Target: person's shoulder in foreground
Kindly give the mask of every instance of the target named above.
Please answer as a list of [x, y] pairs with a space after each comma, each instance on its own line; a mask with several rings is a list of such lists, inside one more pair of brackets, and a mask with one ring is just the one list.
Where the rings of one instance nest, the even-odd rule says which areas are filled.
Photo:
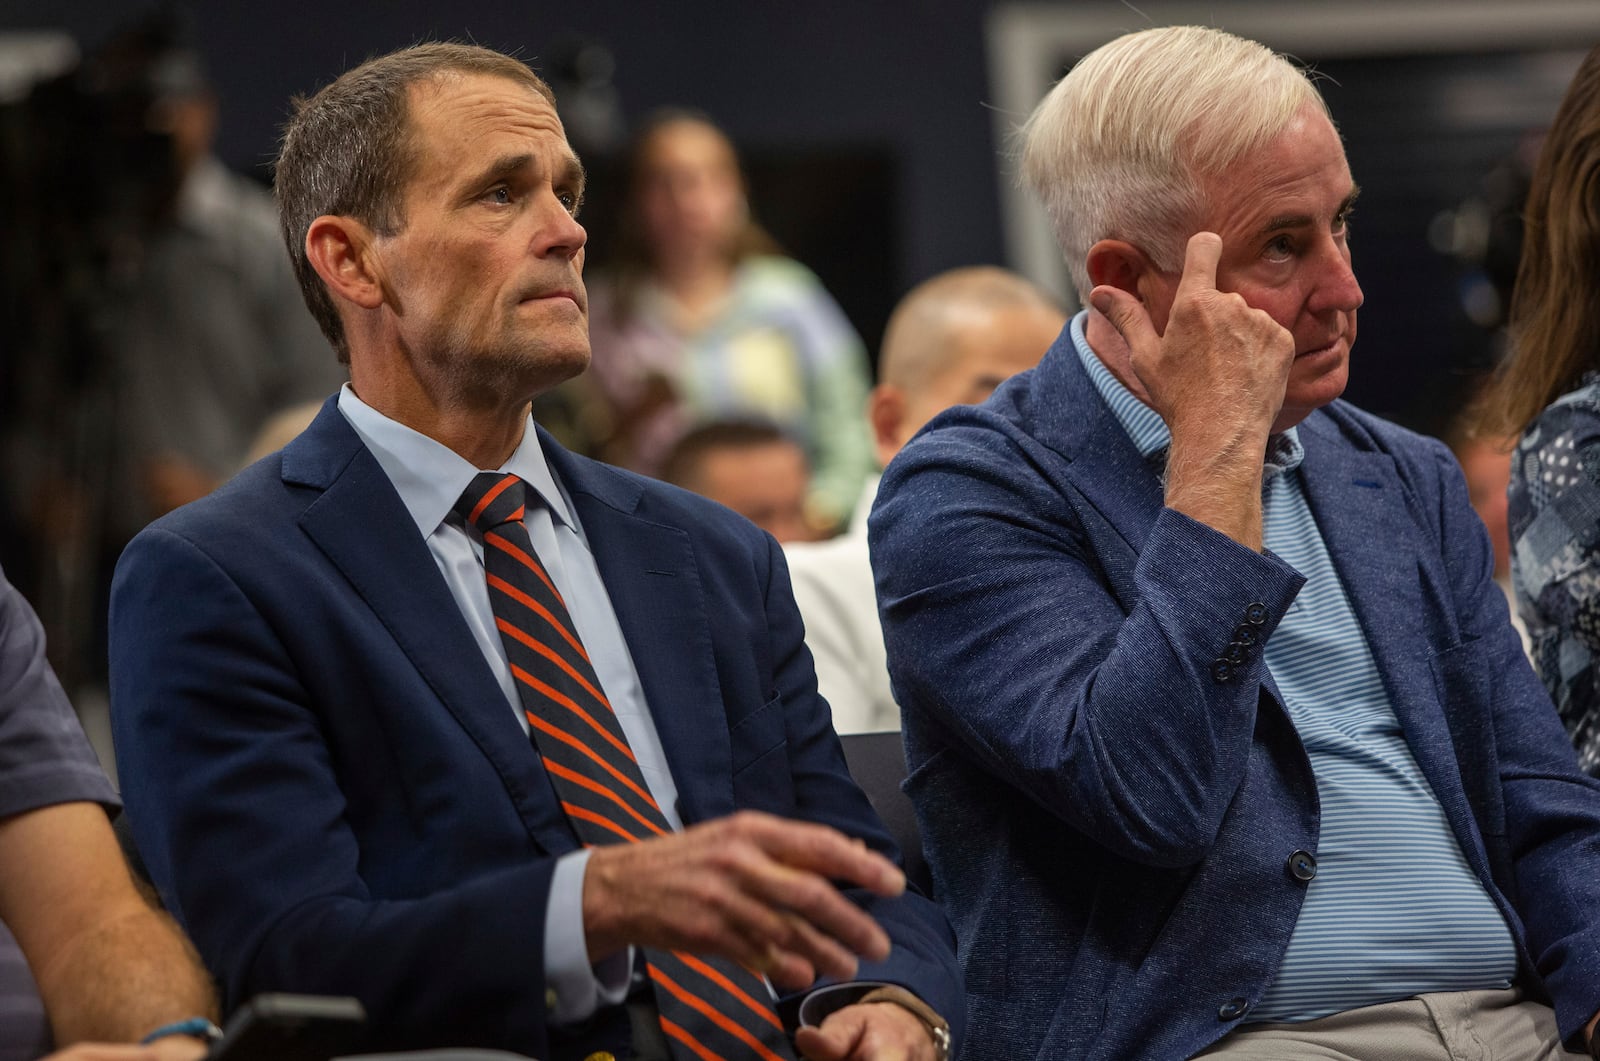
[[[204, 1054], [204, 1041], [192, 1033], [215, 1017], [215, 1003], [204, 973], [170, 920], [150, 907], [135, 886], [106, 816], [118, 803], [45, 657], [43, 631], [31, 608], [0, 571], [0, 889], [0, 919], [10, 931], [0, 935], [0, 1055], [31, 1059], [54, 1043], [64, 1048], [52, 1060], [186, 1061]], [[149, 1045], [133, 1046], [139, 1039], [193, 1017], [189, 1032], [155, 1036]]]
[[[570, 455], [530, 426], [529, 400], [584, 368], [589, 355], [583, 282], [582, 169], [566, 141], [548, 89], [522, 63], [477, 47], [425, 44], [362, 64], [301, 106], [286, 135], [276, 189], [306, 301], [350, 366], [351, 382], [300, 437], [211, 496], [152, 525], [129, 547], [116, 573], [111, 620], [113, 721], [135, 829], [152, 875], [220, 978], [230, 1008], [266, 989], [356, 995], [369, 1011], [369, 1047], [490, 1046], [549, 1059], [631, 1053], [653, 1038], [673, 1056], [803, 1054], [816, 1060], [935, 1055], [942, 1035], [960, 1036], [963, 1009], [948, 925], [936, 905], [904, 888], [887, 836], [849, 776], [815, 688], [780, 553], [772, 539], [706, 500]], [[815, 1018], [787, 1041], [768, 984]], [[364, 184], [370, 173], [394, 174], [395, 187]]]

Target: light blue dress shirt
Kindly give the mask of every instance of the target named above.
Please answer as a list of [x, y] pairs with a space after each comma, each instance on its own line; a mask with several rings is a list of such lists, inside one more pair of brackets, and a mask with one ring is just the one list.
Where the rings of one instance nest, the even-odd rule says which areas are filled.
[[[677, 808], [678, 794], [633, 661], [591, 550], [563, 487], [556, 481], [543, 454], [530, 418], [520, 445], [497, 471], [517, 474], [539, 498], [529, 498], [524, 523], [536, 552], [563, 596], [605, 692], [616, 713], [650, 791], [674, 831], [683, 827]], [[490, 606], [480, 546], [451, 509], [480, 470], [444, 445], [371, 409], [345, 384], [337, 406], [389, 478], [415, 522], [522, 730], [529, 729]], [[555, 992], [550, 1020], [567, 1024], [589, 1017], [599, 1005], [620, 1003], [629, 991], [633, 949], [593, 967], [588, 962], [581, 907], [583, 877], [590, 851], [579, 850], [560, 857], [552, 881], [545, 923], [545, 965], [547, 986]]]

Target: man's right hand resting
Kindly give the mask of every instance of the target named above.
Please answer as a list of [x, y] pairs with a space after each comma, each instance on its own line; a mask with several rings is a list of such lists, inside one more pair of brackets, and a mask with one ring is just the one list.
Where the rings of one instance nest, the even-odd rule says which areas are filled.
[[724, 956], [765, 974], [782, 989], [801, 990], [825, 974], [845, 980], [854, 977], [859, 957], [882, 961], [890, 951], [889, 937], [873, 919], [840, 893], [831, 881], [847, 880], [881, 896], [894, 897], [904, 892], [905, 876], [892, 862], [857, 841], [827, 827], [746, 811], [647, 841], [595, 848], [586, 869], [583, 890], [584, 925], [591, 962], [633, 945]]

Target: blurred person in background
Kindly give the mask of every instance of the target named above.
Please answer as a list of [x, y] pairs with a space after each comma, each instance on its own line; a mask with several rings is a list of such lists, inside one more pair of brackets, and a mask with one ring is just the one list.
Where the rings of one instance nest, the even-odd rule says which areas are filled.
[[711, 421], [687, 433], [672, 447], [662, 464], [661, 478], [732, 509], [783, 543], [811, 540], [815, 533], [806, 520], [805, 503], [811, 477], [805, 453], [798, 444], [771, 425], [755, 421]]
[[218, 117], [217, 102], [192, 51], [159, 42], [143, 69], [153, 92], [149, 122], [170, 139], [175, 184], [171, 206], [151, 231], [115, 337], [118, 433], [135, 493], [122, 514], [130, 533], [155, 517], [207, 494], [238, 468], [259, 430], [273, 414], [291, 405], [321, 397], [342, 382], [343, 374], [303, 303], [282, 250], [274, 207], [267, 189], [227, 169], [211, 152]]
[[[889, 320], [880, 354], [880, 381], [869, 396], [865, 410], [880, 467], [886, 466], [902, 446], [935, 415], [952, 406], [982, 403], [1004, 379], [1035, 366], [1066, 323], [1065, 313], [1047, 296], [1024, 278], [994, 266], [953, 269], [923, 282], [902, 299]], [[891, 691], [868, 551], [866, 520], [880, 478], [874, 474], [867, 482], [846, 533], [827, 541], [794, 543], [785, 547], [794, 591], [806, 628], [806, 640], [816, 663], [819, 690], [832, 707], [834, 726], [841, 734], [899, 729], [900, 715]]]
[[1508, 519], [1508, 490], [1510, 478], [1512, 450], [1517, 440], [1515, 435], [1490, 437], [1479, 434], [1475, 428], [1479, 412], [1476, 405], [1469, 405], [1452, 421], [1443, 438], [1461, 467], [1467, 483], [1469, 501], [1488, 531], [1494, 554], [1493, 579], [1506, 598], [1511, 621], [1531, 658], [1531, 640], [1518, 611], [1511, 576], [1511, 548]]
[[1498, 373], [1485, 428], [1487, 434], [1522, 434], [1512, 461], [1508, 506], [1514, 586], [1531, 639], [1534, 664], [1551, 693], [1587, 773], [1600, 777], [1600, 576], [1600, 306], [1600, 46], [1595, 47], [1579, 67], [1544, 142], [1526, 207], [1523, 250], [1511, 306], [1512, 353]]
[[14, 119], [15, 141], [1, 146], [9, 188], [0, 218], [16, 253], [3, 266], [14, 391], [5, 401], [6, 483], [32, 539], [26, 584], [50, 630], [64, 682], [74, 689], [103, 667], [99, 630], [111, 563], [124, 544], [149, 520], [205, 494], [238, 468], [258, 431], [275, 411], [333, 390], [344, 375], [301, 299], [280, 242], [271, 195], [254, 181], [229, 171], [212, 153], [219, 103], [176, 20], [156, 15], [114, 35], [72, 71], [35, 85]]
[[625, 164], [625, 187], [609, 278], [592, 284], [593, 382], [609, 409], [610, 438], [601, 455], [622, 466], [654, 474], [678, 435], [707, 420], [752, 416], [771, 421], [801, 442], [814, 475], [807, 499], [808, 520], [816, 527], [832, 527], [847, 517], [871, 465], [870, 444], [859, 414], [868, 386], [868, 366], [861, 339], [813, 273], [782, 253], [751, 217], [742, 174], [732, 144], [707, 118], [685, 111], [669, 111], [650, 119], [633, 139]]

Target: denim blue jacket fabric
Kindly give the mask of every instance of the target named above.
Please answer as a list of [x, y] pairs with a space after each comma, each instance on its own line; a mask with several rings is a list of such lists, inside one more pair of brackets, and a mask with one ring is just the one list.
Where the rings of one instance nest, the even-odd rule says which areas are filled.
[[[1258, 650], [1220, 673], [1215, 665], [1243, 623], [1268, 639], [1300, 589], [1300, 575], [1272, 555], [1257, 553], [1163, 505], [1159, 471], [1143, 459], [1095, 390], [1065, 332], [1037, 369], [1012, 379], [985, 405], [947, 411], [906, 447], [887, 470], [869, 528], [891, 674], [903, 712], [910, 780], [937, 892], [953, 916], [968, 992], [968, 1059], [1186, 1058], [1227, 1033], [1273, 979], [1305, 893], [1290, 856], [1316, 850], [1319, 819], [1315, 777]], [[1300, 426], [1306, 496], [1366, 634], [1412, 751], [1443, 807], [1467, 860], [1511, 925], [1527, 989], [1553, 999], [1564, 1035], [1575, 1034], [1600, 1005], [1600, 786], [1580, 773], [1561, 725], [1506, 619], [1487, 536], [1468, 503], [1463, 477], [1446, 448], [1336, 401]]]

